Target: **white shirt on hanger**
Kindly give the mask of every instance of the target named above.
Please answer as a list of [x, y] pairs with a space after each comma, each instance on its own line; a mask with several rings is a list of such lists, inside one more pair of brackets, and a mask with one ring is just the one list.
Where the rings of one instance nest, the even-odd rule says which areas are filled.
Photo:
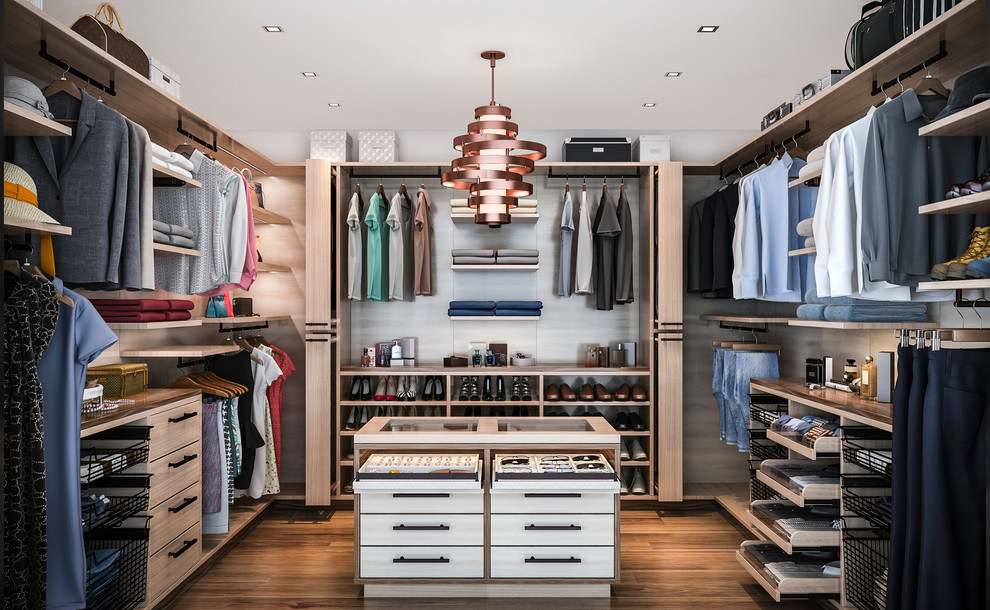
[[588, 202], [586, 189], [582, 188], [581, 202], [578, 211], [576, 261], [575, 265], [574, 290], [575, 294], [593, 294], [593, 256], [592, 217]]
[[364, 249], [362, 232], [364, 227], [360, 196], [355, 192], [352, 196], [347, 216], [348, 234], [348, 299], [362, 301], [363, 255]]
[[[267, 390], [270, 385], [283, 374], [273, 357], [256, 348], [252, 350], [252, 354], [263, 362], [260, 364], [252, 360], [252, 370], [254, 382], [252, 412], [252, 422], [259, 432], [264, 436], [266, 431], [266, 421], [268, 404]], [[247, 495], [253, 498], [260, 498], [264, 492], [266, 477], [266, 462], [267, 442], [266, 445], [255, 449], [255, 460]]]

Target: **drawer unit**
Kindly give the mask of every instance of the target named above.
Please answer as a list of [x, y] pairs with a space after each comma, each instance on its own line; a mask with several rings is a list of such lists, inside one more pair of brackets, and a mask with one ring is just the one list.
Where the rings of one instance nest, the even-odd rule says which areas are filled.
[[202, 554], [202, 538], [201, 529], [198, 523], [182, 533], [156, 552], [149, 556], [147, 569], [148, 579], [146, 601], [153, 600], [196, 565]]
[[528, 514], [551, 513], [614, 513], [616, 493], [612, 492], [572, 490], [537, 491], [519, 490], [493, 490], [491, 494], [491, 513], [519, 513]]
[[201, 416], [201, 403], [197, 401], [192, 401], [169, 410], [147, 418], [147, 425], [151, 426], [149, 461], [153, 461], [201, 439], [202, 431]]
[[450, 547], [446, 548], [426, 547], [370, 547], [360, 546], [360, 578], [481, 578], [484, 574], [484, 547]]
[[201, 485], [198, 480], [194, 485], [188, 487], [150, 510], [147, 514], [152, 517], [150, 524], [149, 551], [153, 554], [185, 530], [200, 522], [202, 513], [201, 496]]
[[200, 480], [202, 465], [200, 456], [201, 452], [201, 443], [197, 442], [147, 464], [147, 472], [152, 474], [149, 495], [149, 507], [154, 508], [180, 491]]
[[484, 512], [484, 496], [482, 490], [438, 490], [433, 489], [424, 491], [410, 490], [370, 490], [357, 492], [360, 502], [360, 513], [407, 514], [411, 513], [422, 514], [467, 514]]
[[613, 514], [597, 514], [593, 515], [577, 514], [492, 514], [491, 519], [491, 545], [496, 546], [572, 545], [595, 546], [610, 546], [614, 545], [615, 523]]
[[443, 546], [479, 546], [484, 544], [484, 514], [422, 514], [400, 515], [368, 514], [360, 516], [360, 545], [365, 546], [405, 545], [426, 546], [434, 545]]
[[615, 571], [615, 554], [614, 547], [608, 546], [597, 547], [593, 546], [571, 547], [563, 546], [547, 546], [515, 547], [504, 546], [491, 548], [491, 577], [499, 578], [613, 578]]

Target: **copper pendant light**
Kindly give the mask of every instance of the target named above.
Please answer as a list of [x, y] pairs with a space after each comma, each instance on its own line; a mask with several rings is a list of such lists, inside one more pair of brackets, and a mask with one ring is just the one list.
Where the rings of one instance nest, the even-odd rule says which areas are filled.
[[510, 121], [512, 109], [495, 103], [494, 86], [494, 72], [497, 60], [506, 57], [504, 52], [491, 50], [481, 53], [481, 57], [489, 60], [492, 73], [491, 99], [488, 105], [475, 108], [475, 121], [468, 125], [467, 134], [454, 138], [453, 147], [463, 155], [451, 161], [451, 170], [442, 176], [443, 186], [469, 190], [468, 206], [475, 209], [475, 223], [495, 228], [512, 221], [508, 210], [518, 206], [518, 198], [533, 194], [533, 185], [523, 181], [522, 176], [533, 171], [535, 162], [546, 157], [546, 147], [542, 144], [517, 139], [518, 125]]

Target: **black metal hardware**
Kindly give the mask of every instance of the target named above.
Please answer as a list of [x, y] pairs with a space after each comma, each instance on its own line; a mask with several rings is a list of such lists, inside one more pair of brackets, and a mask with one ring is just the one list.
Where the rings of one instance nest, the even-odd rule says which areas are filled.
[[308, 326], [328, 326], [331, 324], [327, 323], [310, 323], [308, 322], [303, 325]]
[[116, 96], [115, 81], [111, 78], [109, 86], [105, 85], [73, 67], [66, 62], [51, 55], [47, 51], [47, 40], [40, 40], [40, 47], [39, 56], [60, 68], [102, 91], [112, 96]]
[[658, 339], [662, 342], [682, 342], [685, 340], [682, 338], [668, 338], [665, 337]]
[[750, 332], [758, 332], [765, 333], [769, 332], [769, 327], [768, 323], [764, 323], [761, 325], [739, 326], [734, 324], [727, 324], [723, 321], [719, 321], [719, 328], [722, 329]]
[[307, 338], [306, 337], [305, 342], [328, 342], [329, 340], [330, 339], [324, 338]]
[[269, 328], [269, 324], [267, 321], [263, 324], [246, 326], [228, 326], [226, 328], [222, 322], [219, 324], [218, 333], [230, 333], [244, 331], [263, 330]]
[[524, 498], [581, 498], [583, 494], [579, 493], [524, 493]]
[[[721, 165], [718, 179], [723, 180], [735, 173], [742, 175], [742, 169], [750, 165], [756, 165], [762, 159], [769, 155], [773, 150], [773, 142], [771, 141], [770, 146], [765, 146], [764, 152], [758, 155], [752, 160], [748, 160], [729, 172], [723, 172]], [[789, 141], [794, 142], [799, 138], [810, 133], [810, 121], [806, 119], [804, 128], [791, 136], [783, 139], [780, 144], [785, 144]]]
[[198, 454], [193, 454], [191, 455], [184, 455], [183, 459], [178, 462], [168, 464], [169, 468], [178, 468], [191, 461], [196, 459], [198, 456]]
[[449, 531], [451, 526], [442, 524], [438, 525], [410, 525], [401, 524], [393, 526], [393, 531]]
[[569, 564], [580, 563], [583, 561], [579, 558], [574, 557], [564, 558], [537, 558], [532, 556], [524, 560], [525, 563], [565, 563]]
[[640, 178], [642, 169], [638, 168], [634, 174], [624, 173], [594, 174], [588, 174], [580, 172], [576, 170], [572, 172], [569, 171], [563, 175], [554, 173], [552, 166], [548, 171], [547, 178], [550, 179], [569, 179], [569, 176], [572, 174], [583, 179], [588, 178], [599, 179], [597, 178], [606, 179], [610, 178], [621, 179], [626, 177], [633, 178]]
[[450, 563], [450, 559], [445, 557], [431, 558], [406, 558], [402, 556], [398, 558], [394, 558], [392, 563]]
[[193, 538], [195, 539], [185, 541], [184, 545], [179, 551], [173, 552], [169, 552], [168, 556], [173, 558], [177, 558], [198, 542], [198, 538]]
[[939, 42], [939, 52], [921, 63], [900, 74], [895, 78], [888, 81], [878, 87], [876, 79], [873, 80], [872, 87], [871, 96], [881, 95], [888, 88], [903, 82], [904, 80], [921, 71], [930, 68], [932, 64], [948, 56], [946, 48], [946, 43], [944, 39]]
[[422, 173], [403, 173], [381, 174], [355, 174], [353, 168], [349, 168], [349, 177], [356, 180], [375, 179], [383, 180], [384, 179], [398, 179], [402, 180], [409, 179], [442, 179], [443, 169], [438, 167], [436, 174]]
[[177, 132], [210, 150], [214, 152], [219, 151], [216, 142], [216, 136], [214, 133], [212, 145], [206, 141], [194, 135], [186, 130], [182, 128], [182, 120], [178, 118]]
[[573, 524], [569, 525], [557, 526], [547, 525], [545, 526], [532, 524], [527, 526], [523, 529], [530, 531], [578, 531], [582, 530], [582, 526]]
[[168, 418], [168, 423], [178, 423], [185, 420], [189, 419], [198, 415], [198, 412], [188, 412], [184, 413], [181, 417], [175, 418]]
[[956, 297], [953, 306], [957, 308], [981, 308], [990, 307], [990, 300], [985, 299], [972, 300], [963, 298], [963, 290], [956, 290]]
[[185, 498], [183, 503], [175, 507], [169, 507], [168, 512], [172, 513], [176, 513], [180, 512], [195, 502], [198, 498], [198, 496], [194, 496], [190, 498]]
[[393, 493], [392, 496], [394, 498], [449, 498], [451, 494], [447, 493]]

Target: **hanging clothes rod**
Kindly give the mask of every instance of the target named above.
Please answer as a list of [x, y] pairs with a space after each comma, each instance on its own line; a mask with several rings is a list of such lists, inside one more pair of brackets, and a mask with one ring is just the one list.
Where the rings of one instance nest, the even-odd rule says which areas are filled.
[[[770, 145], [765, 147], [764, 152], [756, 156], [753, 160], [745, 162], [734, 169], [726, 173], [723, 172], [723, 169], [720, 165], [720, 170], [719, 179], [722, 180], [736, 173], [742, 174], [742, 169], [752, 164], [754, 165], [771, 153], [776, 147], [771, 139]], [[791, 136], [783, 139], [778, 145], [786, 145], [788, 141], [796, 143], [796, 140], [810, 133], [810, 121], [806, 119], [804, 128]]]
[[919, 64], [900, 74], [895, 78], [888, 81], [878, 87], [876, 79], [873, 80], [873, 88], [870, 95], [874, 96], [882, 94], [886, 89], [903, 82], [904, 80], [921, 71], [930, 68], [932, 64], [948, 56], [946, 48], [946, 43], [944, 39], [940, 41], [938, 53]]
[[573, 176], [575, 179], [582, 178], [606, 179], [611, 178], [619, 179], [626, 178], [641, 178], [641, 169], [637, 168], [636, 173], [632, 174], [616, 173], [604, 173], [596, 174], [584, 173], [577, 171], [568, 171], [566, 174], [554, 173], [553, 168], [549, 168], [547, 176], [548, 179], [568, 179]]
[[438, 168], [435, 174], [421, 173], [403, 173], [381, 174], [355, 174], [352, 168], [349, 171], [349, 177], [354, 180], [393, 179], [440, 179], [442, 176], [442, 169]]
[[220, 357], [218, 355], [214, 355], [198, 359], [190, 360], [184, 360], [180, 358], [176, 364], [177, 368], [184, 368], [206, 364], [215, 361]]
[[262, 324], [247, 326], [230, 326], [224, 327], [223, 323], [220, 323], [218, 330], [219, 333], [231, 333], [245, 331], [262, 330], [270, 328], [267, 321]]
[[62, 69], [109, 95], [116, 96], [115, 81], [111, 78], [109, 86], [107, 86], [75, 68], [66, 62], [53, 56], [47, 52], [47, 40], [40, 40], [40, 47], [39, 56]]
[[990, 300], [983, 298], [974, 301], [962, 297], [963, 290], [956, 290], [956, 297], [953, 306], [957, 308], [983, 308], [990, 307]]
[[177, 132], [214, 152], [218, 152], [218, 147], [216, 143], [216, 137], [214, 134], [212, 145], [206, 141], [183, 129], [181, 119], [178, 120]]
[[734, 330], [748, 332], [758, 332], [765, 333], [769, 332], [769, 327], [767, 323], [763, 323], [762, 325], [742, 326], [731, 324], [726, 324], [725, 322], [719, 321], [719, 328], [721, 329]]

